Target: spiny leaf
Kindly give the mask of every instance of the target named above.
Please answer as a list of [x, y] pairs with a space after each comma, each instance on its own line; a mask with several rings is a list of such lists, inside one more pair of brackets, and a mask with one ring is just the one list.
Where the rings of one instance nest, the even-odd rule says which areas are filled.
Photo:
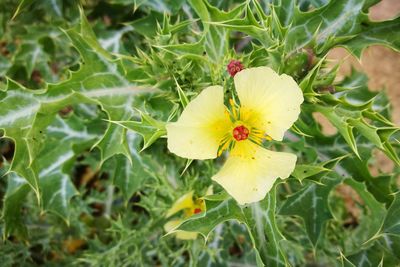
[[291, 175], [300, 181], [304, 180], [306, 178], [316, 181], [320, 181], [318, 180], [323, 177], [330, 172], [333, 171], [334, 167], [344, 158], [347, 156], [343, 156], [331, 160], [314, 165], [306, 164], [297, 164], [295, 168], [295, 169]]
[[[84, 127], [71, 128], [66, 125], [62, 126], [65, 134], [63, 144], [58, 146], [59, 138], [52, 141], [52, 134], [51, 130], [46, 134], [46, 128], [53, 129], [58, 127], [50, 125], [56, 118], [57, 112], [66, 106], [81, 103], [98, 104], [110, 119], [118, 120], [129, 119], [136, 113], [133, 108], [136, 95], [153, 90], [145, 88], [138, 89], [135, 84], [126, 78], [126, 71], [121, 59], [114, 57], [102, 48], [97, 41], [82, 11], [81, 13], [81, 23], [74, 28], [65, 31], [68, 36], [81, 55], [84, 62], [78, 71], [72, 72], [68, 80], [57, 84], [48, 84], [47, 89], [31, 91], [9, 79], [7, 84], [6, 91], [2, 93], [0, 128], [4, 130], [4, 137], [11, 138], [15, 143], [15, 153], [9, 172], [24, 178], [35, 193], [39, 204], [45, 211], [51, 211], [68, 221], [68, 203], [71, 197], [77, 193], [69, 177], [70, 172], [61, 170], [64, 164], [75, 157], [76, 153], [93, 145], [100, 148], [103, 161], [117, 154], [123, 154], [130, 159], [131, 155], [126, 142], [125, 128], [110, 123], [103, 136], [99, 135], [88, 135]], [[74, 150], [73, 145], [79, 145], [79, 149]], [[43, 142], [47, 134], [47, 143]], [[93, 141], [88, 143], [86, 137]]]
[[157, 48], [168, 52], [174, 55], [180, 59], [187, 58], [197, 60], [202, 60], [206, 61], [207, 60], [203, 53], [204, 51], [204, 45], [205, 39], [203, 38], [198, 41], [199, 42], [193, 43], [176, 44], [164, 45], [152, 45]]
[[313, 106], [315, 110], [321, 113], [335, 126], [346, 141], [356, 155], [359, 157], [359, 155], [353, 131], [353, 126], [349, 125], [346, 121], [346, 117], [344, 117], [336, 113], [334, 108], [328, 107], [324, 107], [320, 105], [315, 105]]
[[185, 93], [180, 86], [175, 77], [174, 78], [175, 82], [181, 104], [184, 109], [187, 105], [188, 105], [189, 101]]
[[151, 176], [150, 172], [143, 158], [139, 155], [138, 150], [138, 141], [140, 141], [137, 134], [132, 132], [128, 132], [127, 135], [130, 151], [132, 155], [132, 163], [126, 157], [118, 156], [112, 159], [115, 167], [114, 178], [114, 183], [123, 193], [125, 200], [129, 200], [134, 193], [144, 186], [144, 182]]
[[232, 20], [238, 17], [238, 16], [242, 11], [245, 5], [243, 4], [233, 9], [228, 12], [224, 12], [213, 6], [206, 1], [202, 0], [200, 1], [196, 1], [190, 0], [189, 2], [192, 7], [200, 18], [203, 24], [204, 30], [204, 46], [208, 57], [215, 63], [222, 63], [225, 54], [227, 54], [229, 48], [228, 45], [229, 44], [228, 37], [228, 31], [222, 27], [218, 27], [208, 23], [210, 22], [226, 20]]
[[291, 22], [293, 20], [293, 16], [296, 8], [296, 0], [280, 1], [282, 0], [273, 0], [274, 8], [276, 14], [280, 21], [283, 26], [288, 26]]
[[[69, 202], [72, 197], [78, 193], [70, 178], [71, 171], [71, 167], [65, 168], [69, 161], [73, 160], [75, 157], [92, 146], [94, 142], [100, 135], [100, 133], [89, 129], [84, 125], [83, 121], [74, 115], [71, 115], [68, 119], [62, 119], [58, 115], [56, 119], [47, 129], [47, 137], [45, 146], [36, 160], [38, 162], [39, 176], [39, 181], [43, 202], [43, 210], [49, 211], [58, 215], [69, 223]], [[99, 124], [99, 119], [95, 121]]]
[[[2, 117], [0, 121], [0, 128], [5, 129], [5, 136], [14, 139], [17, 148], [11, 170], [26, 178], [38, 195], [37, 175], [33, 165], [33, 161], [41, 150], [43, 145], [43, 133], [58, 111], [67, 105], [78, 103], [88, 103], [99, 104], [109, 117], [109, 119], [118, 120], [129, 119], [135, 112], [133, 108], [135, 95], [152, 91], [145, 88], [139, 89], [131, 82], [125, 78], [126, 71], [120, 59], [115, 59], [99, 45], [85, 17], [81, 11], [81, 24], [74, 28], [66, 31], [66, 33], [80, 53], [84, 61], [84, 65], [76, 72], [71, 73], [71, 77], [64, 82], [57, 84], [49, 84], [46, 90], [29, 91], [15, 82], [8, 80], [7, 90], [2, 100]], [[129, 158], [130, 156], [125, 137], [125, 129], [114, 124], [110, 124], [102, 138], [95, 144], [100, 148], [102, 155], [102, 161], [116, 154], [123, 154]]]
[[396, 19], [388, 21], [378, 22], [369, 22], [363, 31], [356, 36], [342, 45], [346, 48], [355, 56], [360, 59], [363, 50], [369, 46], [377, 44], [384, 45], [397, 51], [400, 51], [400, 38], [399, 34], [400, 28], [400, 18], [396, 18]]
[[4, 206], [2, 210], [2, 216], [1, 216], [4, 221], [4, 225], [3, 238], [7, 238], [10, 234], [14, 234], [25, 239], [28, 237], [28, 232], [25, 224], [22, 217], [21, 209], [26, 200], [26, 197], [30, 190], [29, 186], [27, 185], [26, 180], [19, 176], [15, 173], [10, 173], [5, 177], [7, 177], [8, 185], [6, 193], [4, 199]]
[[332, 216], [328, 206], [328, 196], [330, 192], [335, 186], [341, 182], [341, 180], [327, 177], [321, 180], [321, 185], [317, 184], [311, 183], [304, 187], [303, 189], [288, 197], [279, 211], [280, 214], [285, 215], [296, 215], [301, 217], [304, 221], [309, 238], [313, 245], [315, 246], [325, 226], [327, 220], [331, 219]]
[[357, 237], [359, 243], [353, 244], [352, 250], [358, 251], [362, 248], [367, 248], [371, 246], [371, 242], [376, 235], [380, 230], [382, 226], [382, 218], [384, 218], [386, 214], [386, 211], [383, 204], [378, 202], [366, 189], [365, 184], [356, 181], [352, 179], [345, 179], [344, 183], [352, 187], [362, 199], [368, 209], [368, 220], [363, 220], [359, 226], [353, 234]]
[[377, 245], [375, 246], [370, 248], [366, 250], [364, 250], [356, 254], [349, 256], [344, 259], [345, 261], [345, 266], [369, 267], [382, 266], [383, 256], [384, 258], [384, 253]]
[[142, 150], [146, 149], [161, 137], [166, 135], [165, 123], [154, 119], [145, 113], [141, 112], [141, 121], [110, 121], [113, 123], [120, 125], [125, 128], [136, 132], [142, 136], [144, 140], [144, 142]]
[[386, 218], [385, 218], [383, 226], [383, 232], [398, 235], [400, 238], [400, 193], [396, 193], [393, 201], [387, 212]]
[[224, 200], [220, 201], [212, 200], [208, 200], [208, 197], [205, 197], [206, 206], [207, 210], [205, 214], [196, 215], [183, 222], [177, 229], [178, 230], [191, 231], [200, 233], [205, 239], [207, 239], [211, 231], [219, 224], [225, 221], [235, 219], [240, 221], [244, 221], [241, 209], [232, 198], [228, 198]]
[[246, 220], [246, 224], [248, 228], [256, 249], [257, 256], [265, 266], [288, 266], [286, 254], [281, 245], [281, 241], [285, 239], [278, 227], [276, 220], [276, 186], [267, 195], [262, 201], [250, 205], [244, 209], [244, 213]]
[[276, 224], [275, 217], [276, 195], [274, 187], [261, 202], [251, 204], [244, 206], [239, 206], [235, 200], [227, 196], [214, 198], [211, 196], [204, 197], [206, 204], [206, 212], [202, 214], [192, 216], [183, 222], [176, 230], [182, 230], [186, 231], [197, 232], [207, 239], [211, 231], [219, 224], [229, 220], [236, 220], [245, 224], [248, 230], [255, 248], [256, 252], [257, 261], [259, 265], [274, 266], [286, 266], [286, 261], [285, 254], [282, 250], [280, 242], [284, 239]]
[[336, 41], [333, 37], [338, 38], [338, 37], [350, 39], [361, 30], [360, 23], [366, 19], [366, 15], [361, 12], [363, 7], [364, 1], [354, 0], [332, 0], [325, 6], [306, 13], [301, 12], [298, 8], [295, 8], [292, 22], [291, 22], [285, 42], [285, 51], [291, 53], [309, 45], [313, 42], [315, 42], [317, 46], [325, 46], [325, 51], [334, 45]]

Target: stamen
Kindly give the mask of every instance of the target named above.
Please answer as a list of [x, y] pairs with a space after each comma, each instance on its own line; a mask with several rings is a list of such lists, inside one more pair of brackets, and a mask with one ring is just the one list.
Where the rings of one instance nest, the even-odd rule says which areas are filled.
[[256, 129], [253, 128], [251, 131], [249, 138], [252, 141], [258, 144], [260, 144], [265, 140], [271, 141], [273, 139], [269, 136], [263, 131]]
[[228, 134], [226, 134], [223, 139], [222, 138], [221, 144], [218, 150], [218, 154], [216, 155], [220, 156], [225, 150], [227, 150], [232, 142], [231, 141], [231, 136]]
[[260, 138], [259, 136], [251, 136], [249, 139], [255, 143], [259, 145], [262, 143], [263, 139], [264, 138]]

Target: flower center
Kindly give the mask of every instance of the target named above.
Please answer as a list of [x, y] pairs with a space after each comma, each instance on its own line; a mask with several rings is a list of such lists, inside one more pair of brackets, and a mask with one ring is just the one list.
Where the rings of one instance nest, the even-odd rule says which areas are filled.
[[193, 212], [194, 214], [198, 214], [199, 213], [203, 211], [199, 208], [195, 208]]
[[234, 138], [238, 141], [246, 140], [248, 137], [250, 132], [249, 131], [244, 125], [241, 125], [234, 128], [232, 133]]

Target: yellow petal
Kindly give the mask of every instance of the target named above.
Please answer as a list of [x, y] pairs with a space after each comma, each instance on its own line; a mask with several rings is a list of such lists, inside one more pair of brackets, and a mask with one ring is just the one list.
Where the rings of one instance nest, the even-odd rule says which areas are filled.
[[[183, 240], [189, 240], [196, 239], [198, 234], [194, 232], [191, 232], [179, 230], [175, 232], [176, 234], [176, 238]], [[169, 232], [173, 230], [181, 224], [182, 220], [171, 220], [164, 225], [164, 230], [167, 232]]]
[[205, 192], [205, 196], [212, 195], [213, 193], [213, 187], [211, 184], [207, 189], [206, 194]]
[[293, 78], [285, 74], [279, 75], [271, 69], [267, 67], [259, 67], [253, 68], [245, 69], [235, 75], [234, 80], [237, 93], [241, 103], [241, 107], [240, 112], [241, 116], [241, 120], [265, 132], [274, 139], [280, 141], [283, 139], [284, 132], [290, 128], [292, 124], [296, 121], [300, 113], [300, 106], [303, 101], [303, 95], [301, 90]]
[[243, 204], [255, 202], [262, 200], [271, 188], [278, 177], [283, 179], [288, 177], [294, 169], [297, 158], [295, 154], [280, 152], [276, 152], [265, 149], [255, 144], [249, 140], [237, 142], [235, 146], [221, 170], [216, 175], [211, 178], [219, 183], [239, 204]]
[[229, 118], [225, 112], [225, 107], [223, 103], [223, 88], [220, 86], [213, 86], [205, 89], [193, 100], [188, 105], [183, 112], [177, 122], [167, 124], [168, 149], [172, 152], [181, 157], [192, 159], [209, 159], [216, 158], [218, 150], [221, 140], [228, 130], [230, 126], [230, 122]]
[[168, 233], [175, 229], [177, 227], [182, 223], [182, 220], [171, 220], [167, 222], [164, 226], [164, 230]]
[[176, 231], [176, 238], [183, 240], [192, 240], [196, 239], [198, 234], [195, 232], [191, 232], [179, 230], [180, 231]]
[[195, 205], [193, 201], [193, 191], [190, 191], [179, 198], [168, 211], [166, 215], [166, 217], [169, 217], [174, 214], [180, 211], [181, 210], [189, 208], [189, 209], [193, 209], [194, 205]]

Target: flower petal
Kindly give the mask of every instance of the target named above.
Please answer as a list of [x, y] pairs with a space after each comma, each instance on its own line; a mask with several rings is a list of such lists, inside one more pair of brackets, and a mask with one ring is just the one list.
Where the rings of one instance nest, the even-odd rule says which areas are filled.
[[241, 103], [241, 120], [248, 123], [252, 126], [264, 131], [275, 140], [282, 141], [284, 132], [290, 128], [292, 124], [296, 121], [300, 113], [300, 106], [303, 101], [303, 95], [301, 90], [293, 78], [285, 74], [279, 75], [270, 68], [266, 67], [253, 68], [245, 69], [235, 75], [234, 79], [235, 83], [235, 87]]
[[186, 240], [193, 240], [197, 238], [198, 234], [195, 232], [190, 232], [181, 230], [177, 230], [179, 231], [176, 231], [176, 237], [177, 239]]
[[223, 88], [220, 86], [213, 86], [205, 89], [193, 100], [188, 105], [183, 112], [177, 122], [167, 124], [168, 149], [172, 152], [181, 157], [192, 159], [209, 159], [216, 158], [218, 150], [221, 140], [228, 130], [231, 123], [228, 116], [225, 111], [225, 107], [223, 103]]
[[[190, 232], [181, 230], [177, 230], [175, 231], [176, 235], [176, 238], [183, 240], [191, 240], [196, 239], [198, 234], [195, 232]], [[182, 220], [171, 220], [164, 225], [164, 229], [167, 233], [173, 230], [177, 227], [182, 223]]]
[[193, 195], [194, 191], [190, 191], [179, 198], [168, 211], [166, 215], [166, 217], [169, 217], [178, 212], [181, 210], [189, 208], [190, 209], [194, 209], [192, 208], [196, 205], [195, 204], [193, 200]]
[[221, 170], [211, 178], [220, 184], [239, 204], [243, 204], [255, 202], [262, 200], [271, 188], [278, 177], [283, 179], [288, 177], [294, 169], [297, 158], [295, 154], [280, 152], [276, 152], [265, 149], [255, 144], [249, 140], [237, 142], [235, 146]]

